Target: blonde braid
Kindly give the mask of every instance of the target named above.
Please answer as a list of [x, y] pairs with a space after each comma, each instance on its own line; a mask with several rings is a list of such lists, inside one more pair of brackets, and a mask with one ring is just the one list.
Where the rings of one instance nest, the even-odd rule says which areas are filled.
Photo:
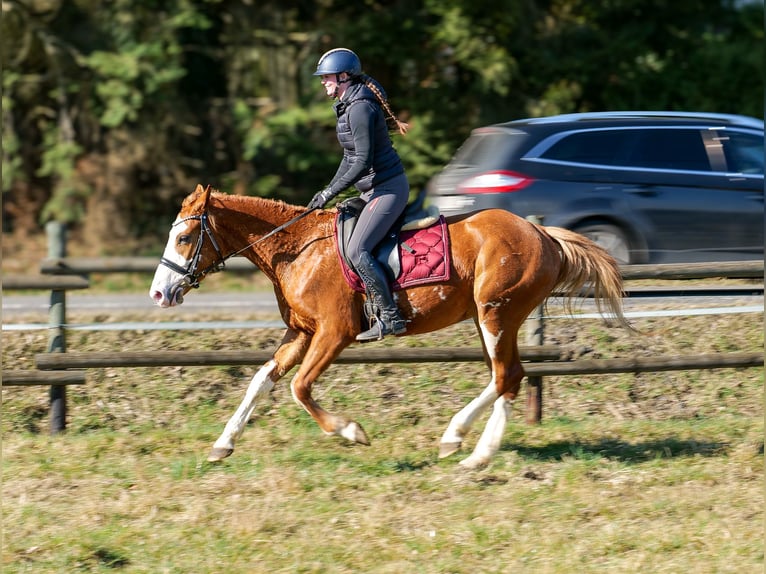
[[410, 125], [401, 121], [395, 116], [389, 104], [386, 99], [370, 77], [365, 75], [363, 79], [364, 84], [373, 92], [387, 116], [387, 119], [393, 121], [401, 135], [405, 135]]

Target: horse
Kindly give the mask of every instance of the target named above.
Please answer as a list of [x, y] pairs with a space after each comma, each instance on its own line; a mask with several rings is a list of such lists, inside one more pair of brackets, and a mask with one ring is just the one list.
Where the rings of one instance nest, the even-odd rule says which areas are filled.
[[[266, 398], [277, 381], [299, 364], [291, 383], [291, 396], [316, 422], [322, 431], [367, 446], [371, 442], [359, 422], [323, 409], [312, 396], [312, 386], [363, 328], [365, 295], [351, 288], [344, 280], [336, 246], [335, 209], [313, 210], [274, 199], [226, 194], [200, 185], [183, 200], [148, 293], [157, 306], [166, 308], [181, 304], [185, 295], [211, 273], [220, 270], [231, 255], [243, 255], [271, 280], [286, 332], [270, 359], [259, 368], [248, 385], [244, 398], [213, 445], [207, 460], [214, 463], [231, 455], [259, 399]], [[623, 286], [618, 264], [608, 252], [587, 238], [564, 228], [540, 226], [504, 210], [492, 209], [446, 218], [450, 241], [450, 275], [446, 281], [394, 291], [395, 300], [408, 326], [404, 337], [436, 331], [467, 319], [474, 321], [491, 377], [482, 392], [452, 417], [439, 442], [440, 459], [458, 452], [474, 421], [492, 406], [491, 414], [471, 454], [459, 463], [469, 470], [487, 465], [498, 449], [524, 374], [517, 343], [518, 332], [526, 317], [556, 290], [561, 291], [565, 307], [572, 312], [572, 298], [580, 296], [585, 285], [591, 288], [601, 317], [629, 327], [622, 310]]]

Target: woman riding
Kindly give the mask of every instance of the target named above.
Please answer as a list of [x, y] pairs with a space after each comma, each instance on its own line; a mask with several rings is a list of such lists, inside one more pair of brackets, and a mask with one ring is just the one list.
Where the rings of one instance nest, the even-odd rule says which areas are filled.
[[385, 272], [372, 255], [372, 250], [385, 236], [407, 205], [409, 194], [409, 184], [401, 161], [390, 140], [387, 120], [391, 120], [401, 134], [406, 132], [407, 125], [399, 121], [392, 112], [383, 89], [373, 78], [362, 73], [361, 62], [355, 53], [345, 48], [329, 50], [320, 58], [314, 75], [319, 76], [328, 96], [338, 101], [333, 105], [337, 118], [337, 137], [343, 149], [343, 157], [335, 175], [327, 187], [315, 195], [308, 207], [322, 209], [333, 197], [353, 184], [366, 202], [348, 244], [347, 253], [357, 273], [364, 283], [368, 296], [380, 314], [368, 330], [357, 335], [356, 340], [362, 342], [382, 339], [386, 335], [406, 332], [406, 324], [393, 298]]

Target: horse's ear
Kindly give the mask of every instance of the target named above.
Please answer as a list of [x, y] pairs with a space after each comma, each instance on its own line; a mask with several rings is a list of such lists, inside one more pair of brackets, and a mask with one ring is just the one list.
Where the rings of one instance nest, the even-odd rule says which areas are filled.
[[199, 206], [199, 211], [203, 211], [207, 206], [212, 189], [209, 185], [204, 188], [198, 183], [194, 192], [188, 196], [183, 203], [183, 207], [186, 208], [193, 206]]
[[[203, 207], [203, 209], [206, 209], [209, 201], [210, 195], [213, 190], [213, 188], [209, 185], [208, 184], [202, 192], [201, 200]], [[202, 187], [198, 183], [198, 189]]]

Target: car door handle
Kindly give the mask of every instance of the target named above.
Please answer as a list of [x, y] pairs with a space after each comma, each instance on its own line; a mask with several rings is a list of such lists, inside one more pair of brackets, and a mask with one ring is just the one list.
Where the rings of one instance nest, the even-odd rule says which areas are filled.
[[625, 188], [624, 191], [628, 193], [649, 197], [653, 197], [659, 195], [654, 185], [646, 185], [644, 186], [640, 186]]

